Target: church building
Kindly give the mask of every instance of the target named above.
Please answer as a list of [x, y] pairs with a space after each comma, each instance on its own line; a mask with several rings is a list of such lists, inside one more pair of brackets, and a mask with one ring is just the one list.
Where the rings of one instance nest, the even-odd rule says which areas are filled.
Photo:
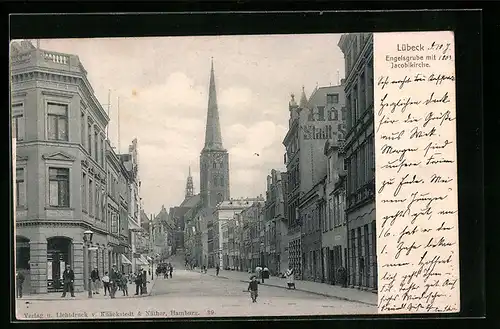
[[[194, 257], [199, 264], [209, 267], [214, 267], [220, 256], [219, 243], [219, 224], [213, 217], [218, 204], [230, 199], [229, 176], [229, 154], [223, 145], [217, 100], [214, 68], [212, 59], [210, 75], [208, 103], [204, 146], [200, 154], [200, 187], [199, 200], [196, 205], [191, 206], [197, 211], [188, 211], [184, 217], [186, 225], [184, 230], [185, 240], [191, 241], [186, 246], [186, 253], [191, 255], [198, 254]], [[188, 178], [186, 193], [191, 193], [192, 179]]]

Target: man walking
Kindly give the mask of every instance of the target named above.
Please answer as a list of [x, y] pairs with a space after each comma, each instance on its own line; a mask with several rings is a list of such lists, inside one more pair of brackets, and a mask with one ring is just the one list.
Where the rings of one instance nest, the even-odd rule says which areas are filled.
[[216, 266], [216, 276], [220, 275], [219, 274], [220, 269], [220, 265], [218, 263]]
[[120, 283], [120, 278], [116, 265], [113, 265], [111, 269], [110, 278], [110, 296], [113, 300], [115, 298], [115, 294]]
[[[74, 273], [69, 264], [65, 266], [67, 267], [63, 273], [63, 285], [64, 283], [63, 293], [61, 297], [64, 298], [66, 297], [66, 293], [69, 291], [71, 293], [71, 297], [75, 297], [74, 292]], [[91, 289], [90, 287], [87, 289]]]
[[16, 294], [18, 298], [22, 298], [23, 296], [23, 284], [25, 280], [25, 277], [22, 272], [18, 270], [16, 273]]
[[99, 277], [99, 273], [97, 267], [96, 267], [92, 270], [91, 274], [92, 292], [94, 294], [99, 294], [98, 288], [98, 284], [100, 279]]
[[174, 267], [170, 264], [172, 263], [169, 263], [169, 270], [170, 278], [172, 278], [173, 268]]

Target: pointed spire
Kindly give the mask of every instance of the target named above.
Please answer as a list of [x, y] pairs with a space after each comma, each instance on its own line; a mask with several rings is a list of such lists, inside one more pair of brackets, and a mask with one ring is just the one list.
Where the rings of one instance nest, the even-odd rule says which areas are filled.
[[299, 105], [302, 108], [306, 108], [307, 106], [307, 101], [308, 103], [307, 97], [305, 93], [304, 86], [302, 86], [302, 91], [300, 100]]
[[187, 179], [185, 193], [185, 199], [192, 197], [194, 194], [194, 188], [193, 179], [191, 175], [191, 169], [189, 165], [189, 173]]
[[221, 129], [219, 120], [219, 116], [217, 103], [216, 90], [214, 69], [213, 62], [213, 57], [211, 60], [211, 68], [209, 88], [209, 94], [207, 116], [206, 126], [205, 143], [204, 150], [224, 150], [222, 143]]

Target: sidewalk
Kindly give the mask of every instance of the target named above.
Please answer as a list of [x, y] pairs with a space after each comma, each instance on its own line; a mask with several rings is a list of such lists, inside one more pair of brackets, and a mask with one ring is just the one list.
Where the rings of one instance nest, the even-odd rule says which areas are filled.
[[[42, 294], [26, 294], [20, 299], [16, 299], [19, 301], [43, 301], [66, 300], [87, 300], [89, 299], [87, 290], [80, 292], [75, 292], [75, 297], [71, 297], [69, 293], [67, 293], [65, 298], [61, 298], [62, 292], [57, 292]], [[151, 280], [151, 276], [149, 276], [147, 285], [147, 293], [142, 295], [134, 295], [136, 290], [136, 285], [132, 283], [128, 283], [128, 292], [129, 296], [123, 296], [123, 292], [117, 289], [115, 296], [117, 299], [130, 298], [139, 298], [146, 297], [150, 295], [156, 281], [156, 274], [153, 280]], [[99, 294], [94, 294], [92, 299], [110, 299], [109, 295], [108, 293], [105, 297], [103, 288], [99, 289]]]
[[[295, 279], [296, 290], [339, 299], [343, 300], [356, 302], [371, 305], [378, 305], [378, 299], [377, 294], [352, 288], [341, 288], [343, 287], [328, 284], [315, 282], [299, 280]], [[235, 271], [229, 271], [225, 270], [219, 272], [219, 278], [237, 280], [244, 282], [249, 282], [250, 280], [251, 273]], [[269, 279], [265, 279], [262, 285], [267, 286], [279, 287], [287, 290], [287, 282], [285, 278], [271, 277]], [[214, 269], [209, 269], [206, 274], [216, 277]]]

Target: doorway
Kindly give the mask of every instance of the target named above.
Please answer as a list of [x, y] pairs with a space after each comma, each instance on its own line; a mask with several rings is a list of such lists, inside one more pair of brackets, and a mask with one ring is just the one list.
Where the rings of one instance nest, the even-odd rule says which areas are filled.
[[67, 264], [71, 265], [72, 263], [70, 252], [72, 244], [70, 238], [60, 237], [55, 237], [47, 239], [47, 288], [48, 292], [60, 292], [63, 288], [63, 273]]

